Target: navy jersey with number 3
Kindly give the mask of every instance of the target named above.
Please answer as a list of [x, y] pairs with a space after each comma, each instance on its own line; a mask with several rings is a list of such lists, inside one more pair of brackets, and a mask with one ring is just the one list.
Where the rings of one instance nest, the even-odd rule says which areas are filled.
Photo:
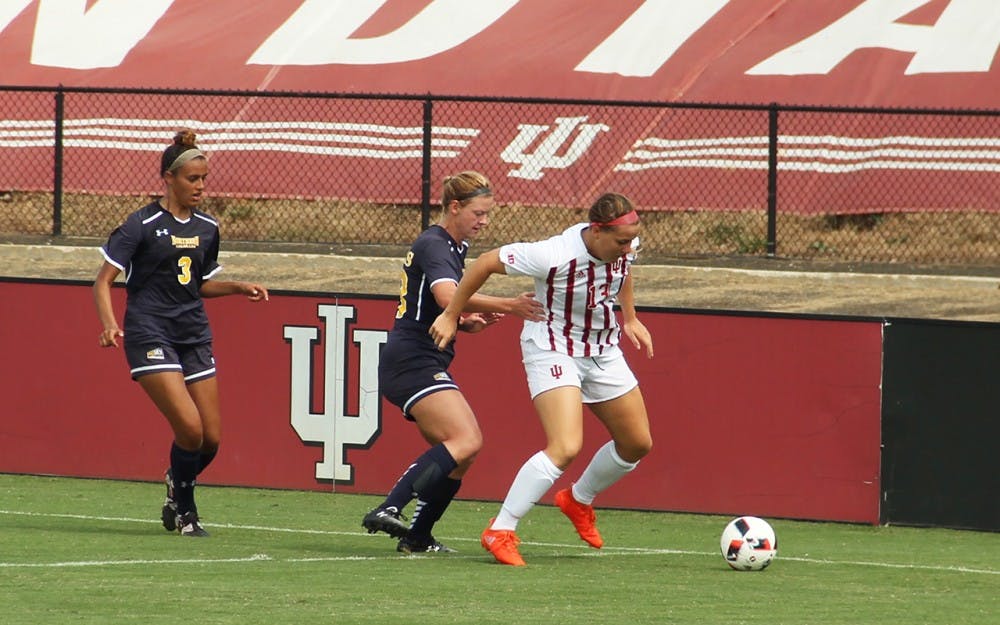
[[426, 347], [437, 350], [428, 333], [430, 326], [443, 309], [439, 306], [431, 291], [431, 287], [442, 281], [450, 281], [457, 284], [463, 275], [465, 259], [470, 245], [464, 241], [458, 244], [440, 225], [432, 225], [416, 238], [404, 262], [399, 304], [393, 331], [412, 334], [419, 337]]
[[123, 224], [112, 232], [107, 242], [101, 249], [106, 261], [125, 273], [127, 300], [124, 328], [126, 342], [165, 342], [194, 344], [211, 341], [211, 334], [200, 291], [202, 284], [222, 269], [218, 263], [219, 237], [217, 221], [194, 209], [190, 219], [179, 221], [156, 201], [130, 215]]

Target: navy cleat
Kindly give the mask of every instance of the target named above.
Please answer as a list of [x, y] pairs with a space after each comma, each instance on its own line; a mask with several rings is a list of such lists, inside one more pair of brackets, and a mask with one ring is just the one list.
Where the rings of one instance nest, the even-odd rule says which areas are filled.
[[172, 471], [169, 467], [165, 473], [165, 481], [167, 492], [161, 511], [161, 518], [164, 528], [168, 531], [172, 532], [177, 530], [177, 505], [174, 496], [174, 485], [172, 475]]
[[395, 538], [402, 538], [408, 536], [409, 532], [409, 527], [401, 518], [400, 512], [394, 507], [387, 508], [376, 508], [367, 513], [362, 520], [362, 526], [371, 534], [381, 531], [386, 533]]
[[191, 511], [176, 517], [177, 528], [182, 536], [197, 537], [208, 537], [209, 533], [201, 526], [196, 512]]
[[409, 554], [420, 553], [454, 553], [457, 551], [445, 545], [436, 540], [432, 535], [425, 538], [407, 537], [401, 538], [398, 543], [396, 550], [401, 553]]

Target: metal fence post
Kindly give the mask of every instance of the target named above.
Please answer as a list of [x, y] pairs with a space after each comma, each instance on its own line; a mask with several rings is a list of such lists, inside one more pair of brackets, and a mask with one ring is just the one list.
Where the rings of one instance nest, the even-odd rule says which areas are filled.
[[431, 144], [432, 122], [432, 100], [426, 99], [423, 104], [423, 134], [422, 157], [421, 190], [421, 231], [426, 230], [430, 224], [431, 201], [430, 197], [431, 183]]
[[62, 202], [63, 180], [63, 139], [64, 107], [65, 93], [60, 84], [55, 93], [55, 126], [54, 130], [53, 199], [53, 217], [52, 234], [59, 237], [62, 233]]
[[768, 141], [768, 171], [767, 194], [767, 238], [766, 242], [767, 256], [773, 258], [776, 254], [777, 243], [776, 236], [777, 189], [778, 138], [778, 118], [779, 108], [777, 103], [772, 102], [769, 106], [768, 113], [769, 124]]

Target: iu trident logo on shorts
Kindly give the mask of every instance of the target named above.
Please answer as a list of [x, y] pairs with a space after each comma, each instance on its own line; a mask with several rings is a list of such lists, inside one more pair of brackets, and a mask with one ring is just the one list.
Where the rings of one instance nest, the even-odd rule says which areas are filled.
[[[311, 412], [312, 347], [317, 341], [319, 330], [312, 326], [284, 326], [284, 337], [291, 345], [290, 419], [293, 429], [304, 443], [318, 443], [323, 445], [323, 460], [315, 464], [315, 479], [348, 484], [353, 483], [353, 467], [345, 461], [346, 447], [367, 447], [374, 443], [381, 430], [380, 398], [378, 390], [378, 363], [381, 345], [387, 341], [387, 331], [356, 329], [348, 331], [349, 323], [355, 319], [356, 309], [352, 306], [318, 305], [318, 316], [324, 320], [324, 344], [323, 411], [318, 413]], [[348, 376], [344, 369], [356, 363], [348, 362], [346, 344], [347, 339], [357, 345], [359, 353], [358, 415], [350, 415], [345, 412], [349, 390], [347, 384]]]
[[550, 369], [550, 373], [554, 379], [560, 379], [563, 374], [563, 370], [561, 365], [553, 365]]

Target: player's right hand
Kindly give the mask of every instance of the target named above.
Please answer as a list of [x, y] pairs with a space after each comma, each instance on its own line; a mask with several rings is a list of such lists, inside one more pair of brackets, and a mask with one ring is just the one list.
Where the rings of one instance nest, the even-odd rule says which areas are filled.
[[443, 311], [435, 320], [429, 329], [429, 333], [435, 342], [438, 349], [442, 351], [449, 345], [457, 333], [458, 321]]
[[124, 337], [124, 332], [116, 327], [103, 330], [100, 335], [99, 340], [99, 345], [102, 347], [118, 347], [118, 343], [117, 339], [120, 337]]

